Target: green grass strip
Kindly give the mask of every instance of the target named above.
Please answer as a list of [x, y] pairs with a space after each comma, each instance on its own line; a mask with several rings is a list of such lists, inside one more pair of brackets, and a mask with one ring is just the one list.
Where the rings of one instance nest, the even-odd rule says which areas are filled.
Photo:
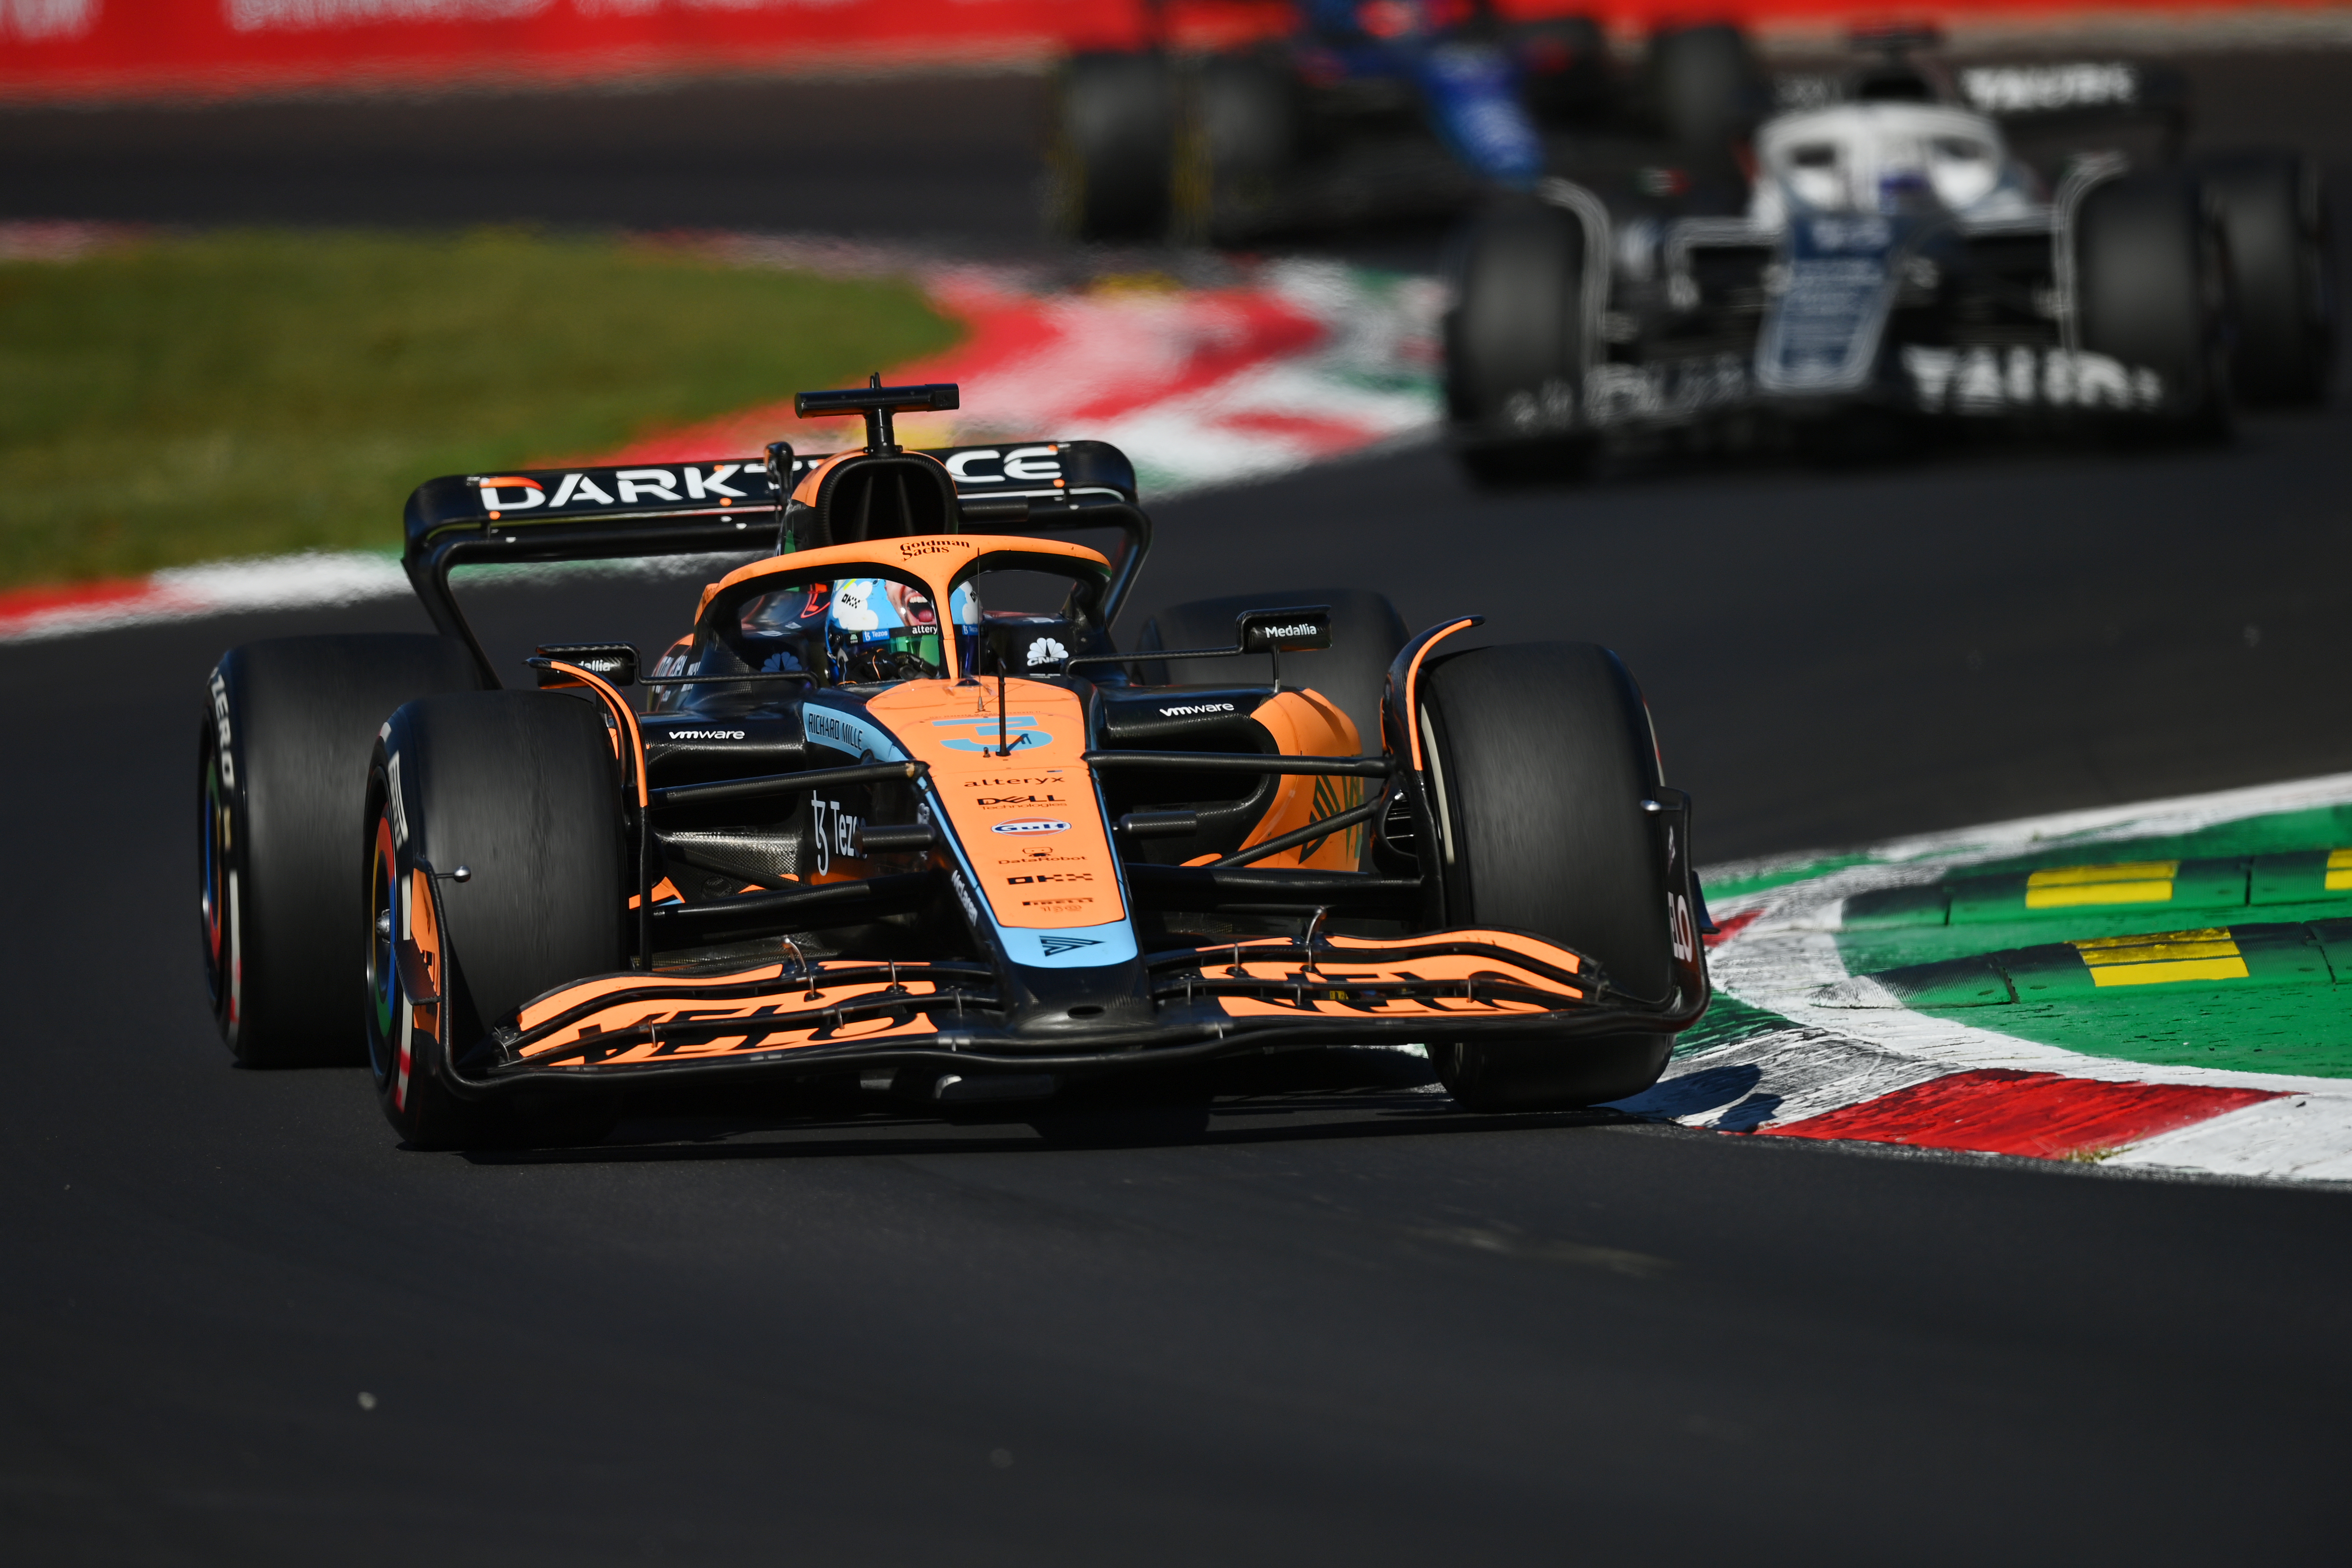
[[0, 262], [0, 586], [129, 575], [175, 563], [320, 547], [397, 548], [404, 499], [422, 479], [595, 454], [656, 430], [782, 398], [802, 388], [838, 385], [950, 343], [957, 332], [906, 282], [833, 279], [744, 268], [624, 241], [497, 230], [436, 237], [352, 232], [234, 232], [163, 238], [68, 263]]

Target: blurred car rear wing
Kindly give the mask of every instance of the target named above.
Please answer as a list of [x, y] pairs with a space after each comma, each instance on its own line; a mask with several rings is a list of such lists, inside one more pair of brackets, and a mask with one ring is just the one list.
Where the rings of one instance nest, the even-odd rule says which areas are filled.
[[[500, 682], [449, 588], [449, 574], [459, 565], [540, 563], [718, 552], [768, 552], [776, 549], [784, 499], [761, 456], [642, 465], [520, 469], [432, 479], [412, 492], [405, 510], [404, 568], [439, 630], [467, 645], [490, 684]], [[1115, 617], [1151, 542], [1150, 520], [1139, 506], [1133, 464], [1108, 442], [1005, 442], [919, 450], [945, 464], [971, 531], [1053, 534], [1113, 528], [1125, 538], [1103, 605], [1107, 620]], [[802, 456], [779, 448], [791, 466], [787, 491], [828, 455]]]

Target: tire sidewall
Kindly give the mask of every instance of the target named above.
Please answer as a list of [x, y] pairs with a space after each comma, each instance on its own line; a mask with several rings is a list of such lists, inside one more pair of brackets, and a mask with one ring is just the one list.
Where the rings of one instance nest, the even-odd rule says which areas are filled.
[[[1425, 877], [1434, 858], [1440, 894], [1424, 911], [1431, 926], [1506, 928], [1561, 943], [1594, 958], [1612, 982], [1661, 1003], [1671, 987], [1676, 910], [1666, 877], [1670, 859], [1642, 803], [1663, 786], [1647, 708], [1631, 674], [1612, 653], [1587, 645], [1533, 647], [1474, 649], [1430, 660], [1417, 688], [1423, 699], [1412, 719], [1423, 740], [1436, 822], [1416, 825]], [[1491, 1031], [1470, 1040], [1433, 1040], [1428, 1048], [1440, 1079], [1458, 1102], [1473, 1111], [1571, 1110], [1624, 1097], [1654, 1083], [1672, 1051], [1672, 1035], [1640, 1031], [1563, 1038], [1555, 1032], [1519, 1039]], [[1550, 795], [1534, 787], [1497, 790], [1490, 778], [1476, 781], [1485, 802], [1473, 806], [1467, 724], [1494, 722], [1494, 701], [1448, 713], [1448, 679], [1513, 678], [1515, 664], [1538, 669], [1549, 658], [1588, 688], [1580, 716], [1593, 756], [1580, 765], [1570, 751], [1544, 764], [1569, 763]], [[1549, 811], [1554, 825], [1582, 811], [1622, 816], [1622, 827], [1601, 858], [1567, 847], [1531, 874], [1510, 861], [1520, 885], [1496, 898], [1473, 873], [1492, 875], [1498, 859], [1471, 840], [1507, 814], [1518, 824]], [[1542, 712], [1539, 684], [1515, 712], [1519, 748], [1533, 752], [1547, 733], [1580, 721], [1574, 704]], [[1544, 904], [1528, 899], [1529, 886], [1569, 889], [1569, 921], [1591, 916], [1606, 940], [1529, 912]], [[1478, 767], [1493, 768], [1498, 750], [1487, 743]]]
[[196, 763], [198, 826], [199, 942], [211, 1010], [225, 1044], [242, 1061], [244, 856], [249, 837], [243, 781], [247, 775], [240, 763], [233, 685], [227, 670], [233, 653], [218, 663], [207, 678], [205, 710], [199, 724]]

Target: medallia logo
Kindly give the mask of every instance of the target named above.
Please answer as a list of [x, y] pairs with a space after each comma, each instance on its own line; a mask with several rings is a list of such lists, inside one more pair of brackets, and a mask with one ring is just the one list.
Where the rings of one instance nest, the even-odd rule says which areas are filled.
[[1066, 821], [1041, 818], [1024, 818], [994, 824], [992, 829], [994, 833], [1012, 836], [1028, 836], [1057, 834], [1067, 830], [1070, 825]]

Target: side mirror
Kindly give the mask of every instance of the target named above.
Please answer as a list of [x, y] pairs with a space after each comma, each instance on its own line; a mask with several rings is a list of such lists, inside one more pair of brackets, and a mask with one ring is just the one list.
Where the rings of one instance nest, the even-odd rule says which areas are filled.
[[[617, 689], [635, 684], [638, 677], [638, 652], [634, 645], [626, 643], [594, 643], [591, 644], [542, 645], [535, 650], [538, 658], [560, 661], [584, 669]], [[544, 666], [536, 666], [538, 684], [541, 689], [574, 683], [572, 678]]]
[[1332, 610], [1328, 605], [1247, 611], [1237, 617], [1237, 647], [1242, 653], [1271, 653], [1328, 648], [1331, 645]]

